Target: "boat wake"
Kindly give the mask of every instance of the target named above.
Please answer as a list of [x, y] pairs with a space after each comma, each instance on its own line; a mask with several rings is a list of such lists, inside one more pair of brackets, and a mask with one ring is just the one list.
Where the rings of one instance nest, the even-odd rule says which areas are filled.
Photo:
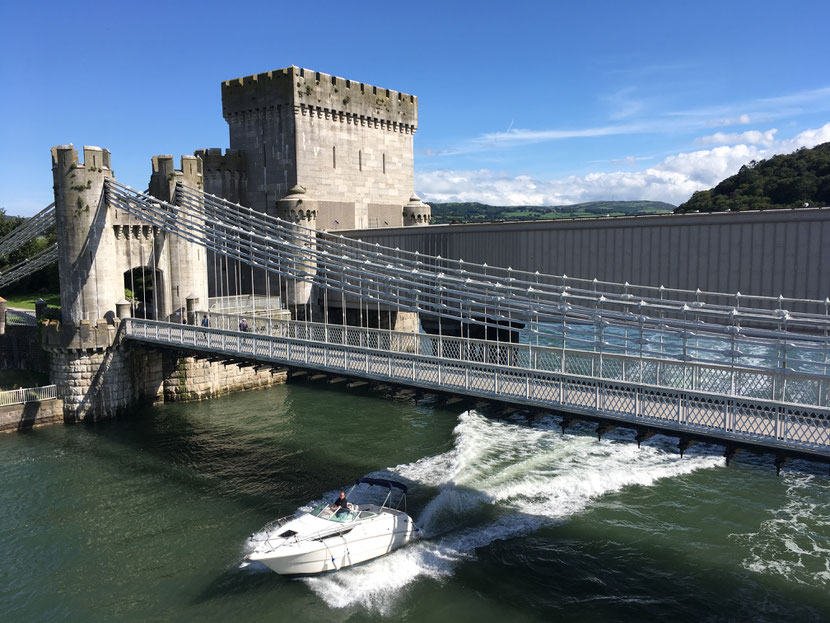
[[825, 478], [806, 473], [786, 472], [781, 476], [786, 489], [786, 503], [780, 508], [771, 512], [773, 516], [762, 521], [757, 532], [730, 535], [734, 541], [748, 549], [748, 555], [742, 562], [743, 567], [756, 573], [779, 576], [799, 584], [825, 589], [830, 588], [830, 504], [830, 487]]
[[719, 456], [695, 455], [681, 459], [669, 440], [662, 446], [659, 441], [638, 449], [628, 436], [608, 434], [601, 443], [586, 433], [562, 436], [552, 420], [542, 420], [532, 425], [490, 420], [474, 412], [463, 413], [454, 432], [456, 445], [448, 452], [389, 469], [385, 475], [396, 474], [420, 488], [433, 488], [438, 491], [415, 519], [426, 539], [365, 565], [329, 575], [302, 580], [333, 609], [358, 605], [387, 615], [402, 589], [420, 577], [439, 581], [452, 575], [459, 562], [475, 558], [475, 550], [496, 541], [529, 534], [545, 526], [561, 522], [586, 508], [594, 499], [632, 485], [647, 486], [659, 480], [724, 464]]

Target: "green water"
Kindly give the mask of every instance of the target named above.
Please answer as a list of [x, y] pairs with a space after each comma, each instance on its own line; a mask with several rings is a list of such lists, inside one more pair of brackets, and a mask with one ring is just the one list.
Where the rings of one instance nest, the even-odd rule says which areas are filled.
[[[135, 412], [131, 417], [94, 426], [56, 426], [0, 437], [0, 618], [4, 621], [396, 621], [655, 620], [830, 621], [830, 483], [826, 468], [797, 463], [777, 479], [769, 458], [743, 457], [725, 469], [718, 447], [699, 447], [680, 460], [670, 440], [657, 437], [639, 451], [627, 431], [596, 440], [587, 426], [562, 437], [554, 421], [498, 420], [487, 414], [458, 412], [313, 384], [296, 384], [195, 404], [162, 406]], [[314, 579], [285, 579], [258, 565], [242, 565], [249, 537], [269, 521], [334, 492], [362, 475], [384, 472], [411, 484], [408, 509], [429, 538], [368, 564]]]

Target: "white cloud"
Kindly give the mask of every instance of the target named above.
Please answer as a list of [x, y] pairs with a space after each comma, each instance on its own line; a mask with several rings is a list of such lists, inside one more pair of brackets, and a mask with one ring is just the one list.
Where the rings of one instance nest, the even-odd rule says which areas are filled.
[[740, 144], [677, 154], [669, 157], [654, 166], [641, 171], [621, 171], [574, 176], [551, 180], [539, 180], [526, 175], [515, 176], [485, 169], [467, 171], [443, 170], [420, 172], [416, 175], [416, 188], [426, 201], [476, 201], [496, 205], [562, 205], [597, 200], [658, 200], [676, 204], [683, 202], [695, 191], [710, 188], [723, 179], [737, 172], [742, 165], [752, 160], [767, 158], [777, 153], [788, 153], [800, 147], [811, 147], [830, 140], [830, 122], [820, 128], [806, 130], [792, 139], [775, 142], [763, 148], [754, 145]]
[[735, 117], [731, 117], [708, 121], [705, 125], [712, 126], [722, 126], [745, 125], [751, 123], [752, 119], [750, 115], [745, 113]]
[[776, 153], [787, 153], [795, 150], [801, 147], [812, 147], [830, 141], [830, 122], [821, 127], [816, 129], [809, 129], [802, 132], [792, 139], [782, 141], [778, 144]]
[[774, 144], [775, 140], [775, 135], [778, 130], [774, 128], [763, 132], [757, 130], [753, 130], [740, 133], [728, 133], [718, 132], [711, 135], [698, 138], [695, 142], [704, 145], [731, 145], [743, 143], [770, 146]]

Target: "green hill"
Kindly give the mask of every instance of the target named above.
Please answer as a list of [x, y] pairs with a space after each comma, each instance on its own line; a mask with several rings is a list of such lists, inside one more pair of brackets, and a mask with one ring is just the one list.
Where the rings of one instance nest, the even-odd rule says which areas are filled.
[[738, 173], [724, 180], [712, 189], [695, 192], [689, 200], [676, 208], [677, 213], [698, 211], [703, 212], [757, 210], [776, 208], [797, 208], [806, 206], [830, 206], [830, 143], [824, 143], [811, 149], [803, 148], [791, 154], [775, 156], [767, 160], [753, 161], [742, 167]]
[[541, 220], [580, 217], [616, 216], [668, 213], [676, 207], [667, 203], [655, 201], [596, 201], [564, 206], [494, 206], [478, 203], [432, 203], [432, 224], [483, 222], [496, 221]]

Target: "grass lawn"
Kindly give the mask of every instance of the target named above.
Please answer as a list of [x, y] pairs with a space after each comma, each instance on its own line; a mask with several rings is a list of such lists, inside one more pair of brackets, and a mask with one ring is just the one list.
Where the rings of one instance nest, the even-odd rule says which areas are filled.
[[30, 293], [23, 293], [4, 296], [10, 308], [30, 309], [35, 310], [35, 303], [39, 298], [43, 298], [50, 307], [61, 307], [60, 293], [41, 294], [36, 292]]
[[0, 391], [4, 391], [13, 389], [42, 386], [50, 384], [48, 374], [42, 373], [38, 373], [25, 370], [7, 369], [5, 370], [0, 370]]

